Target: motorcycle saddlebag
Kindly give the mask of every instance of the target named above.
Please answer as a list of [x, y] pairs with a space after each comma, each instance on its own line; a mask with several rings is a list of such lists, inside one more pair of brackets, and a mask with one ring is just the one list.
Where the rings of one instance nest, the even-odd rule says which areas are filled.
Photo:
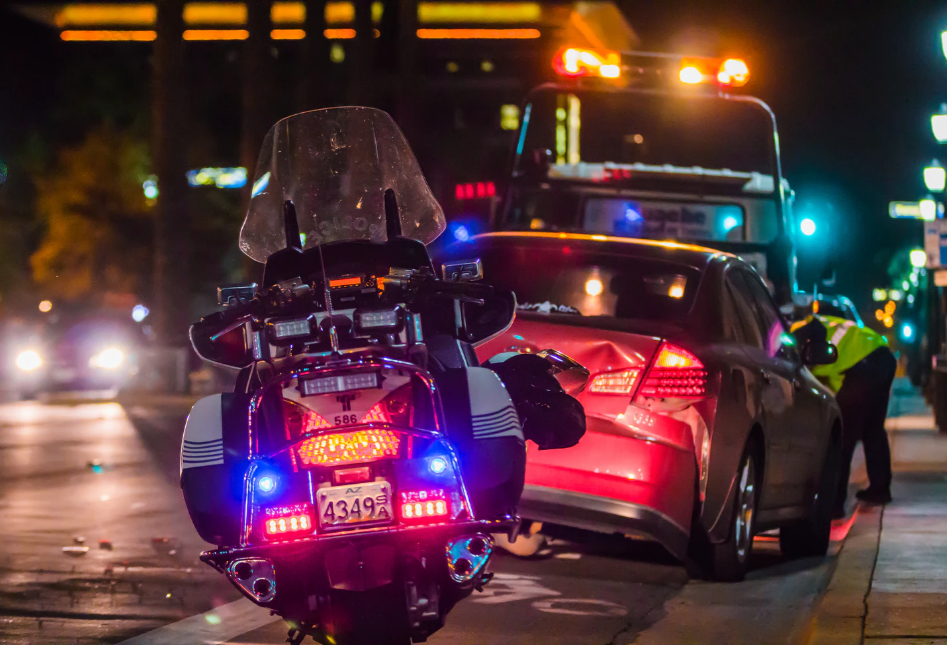
[[183, 437], [180, 463], [181, 485], [188, 512], [197, 532], [203, 540], [218, 546], [237, 545], [241, 528], [243, 500], [244, 477], [248, 466], [248, 396], [241, 394], [224, 393], [201, 398], [192, 408], [187, 419]]
[[456, 369], [448, 369], [437, 378], [447, 423], [447, 435], [458, 449], [463, 479], [473, 507], [474, 516], [479, 519], [498, 517], [515, 510], [523, 490], [526, 458], [525, 443], [516, 410], [504, 386], [493, 371], [478, 366]]

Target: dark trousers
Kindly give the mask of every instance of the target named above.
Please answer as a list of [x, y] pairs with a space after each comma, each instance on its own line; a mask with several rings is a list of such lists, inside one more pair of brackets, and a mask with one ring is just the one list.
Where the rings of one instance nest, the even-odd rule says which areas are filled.
[[842, 507], [846, 499], [852, 458], [857, 443], [860, 439], [863, 444], [869, 484], [873, 490], [889, 491], [892, 479], [890, 450], [886, 431], [884, 426], [892, 383], [896, 372], [897, 362], [889, 347], [880, 347], [845, 373], [843, 384], [836, 397], [841, 410], [843, 425], [842, 460], [836, 505]]

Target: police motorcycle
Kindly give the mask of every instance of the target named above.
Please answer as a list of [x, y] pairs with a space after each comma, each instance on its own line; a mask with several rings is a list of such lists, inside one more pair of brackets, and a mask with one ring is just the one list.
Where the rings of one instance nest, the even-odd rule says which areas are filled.
[[277, 122], [265, 138], [240, 239], [241, 251], [264, 266], [261, 284], [218, 289], [223, 310], [203, 318], [190, 329], [192, 344], [203, 360], [238, 370], [235, 391], [200, 399], [187, 418], [181, 453], [181, 483], [188, 511], [199, 536], [218, 547], [200, 556], [247, 597], [288, 621], [290, 643], [299, 644], [309, 635], [318, 643], [392, 645], [421, 642], [442, 626], [452, 606], [489, 582], [495, 533], [515, 539], [520, 521], [515, 509], [524, 484], [525, 438], [533, 438], [543, 449], [574, 445], [586, 430], [583, 409], [559, 383], [575, 388], [589, 373], [559, 352], [500, 356], [488, 366], [479, 366], [472, 347], [509, 328], [515, 313], [515, 296], [476, 282], [483, 274], [477, 258], [446, 264], [438, 276], [425, 246], [445, 229], [445, 220], [402, 133], [387, 113], [369, 108], [333, 108], [297, 114]]

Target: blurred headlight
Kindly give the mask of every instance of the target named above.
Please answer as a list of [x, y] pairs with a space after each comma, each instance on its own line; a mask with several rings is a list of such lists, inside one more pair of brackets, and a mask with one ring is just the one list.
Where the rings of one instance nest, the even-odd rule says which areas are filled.
[[124, 360], [124, 354], [122, 350], [117, 348], [108, 348], [98, 353], [91, 358], [89, 362], [90, 366], [108, 370], [115, 369], [121, 366]]
[[39, 353], [34, 350], [24, 350], [17, 355], [16, 360], [16, 365], [20, 370], [27, 371], [33, 371], [42, 366], [43, 362]]

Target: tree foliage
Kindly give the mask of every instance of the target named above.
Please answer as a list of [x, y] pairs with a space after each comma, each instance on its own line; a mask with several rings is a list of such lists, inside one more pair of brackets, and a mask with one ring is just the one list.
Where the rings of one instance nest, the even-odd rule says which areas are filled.
[[34, 280], [48, 296], [72, 299], [96, 299], [109, 293], [140, 294], [150, 273], [153, 220], [141, 186], [148, 173], [149, 156], [146, 143], [129, 132], [118, 131], [112, 126], [105, 125], [94, 129], [77, 145], [60, 150], [52, 170], [34, 176], [37, 192], [37, 210], [45, 225], [45, 231], [39, 246], [29, 259]]

